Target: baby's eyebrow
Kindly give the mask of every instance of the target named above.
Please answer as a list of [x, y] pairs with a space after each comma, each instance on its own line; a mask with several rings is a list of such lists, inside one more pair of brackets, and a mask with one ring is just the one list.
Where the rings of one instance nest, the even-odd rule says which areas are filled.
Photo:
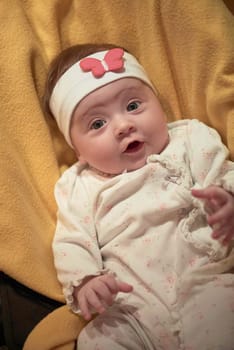
[[[84, 120], [87, 115], [91, 114], [93, 110], [104, 108], [105, 108], [106, 104], [107, 103], [103, 102], [98, 103], [94, 102], [94, 103], [89, 106], [90, 107], [84, 108], [84, 109], [80, 114], [78, 118], [80, 120]], [[137, 86], [133, 85], [135, 86], [130, 86], [120, 91], [119, 91], [114, 95], [113, 95], [111, 99], [115, 99], [122, 95], [135, 94], [140, 93], [142, 90], [142, 86]]]
[[105, 104], [103, 103], [96, 103], [98, 104], [94, 104], [89, 107], [83, 111], [82, 112], [79, 117], [78, 119], [84, 120], [87, 116], [87, 115], [92, 114], [92, 112], [98, 109], [104, 108], [105, 106]]

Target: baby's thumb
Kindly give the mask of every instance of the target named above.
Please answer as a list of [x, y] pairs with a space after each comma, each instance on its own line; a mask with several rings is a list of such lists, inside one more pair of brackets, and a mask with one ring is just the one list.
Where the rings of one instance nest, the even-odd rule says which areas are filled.
[[121, 281], [116, 282], [118, 283], [119, 291], [120, 292], [128, 293], [132, 291], [133, 289], [132, 285], [129, 284]]

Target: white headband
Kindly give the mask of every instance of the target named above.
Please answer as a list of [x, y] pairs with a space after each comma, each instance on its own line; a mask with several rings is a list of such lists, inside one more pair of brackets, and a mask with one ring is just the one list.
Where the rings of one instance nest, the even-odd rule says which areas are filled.
[[54, 88], [49, 102], [50, 108], [57, 122], [59, 128], [69, 145], [73, 148], [70, 136], [70, 124], [73, 113], [77, 105], [83, 98], [95, 90], [107, 84], [120, 79], [128, 77], [132, 77], [140, 79], [150, 86], [154, 90], [155, 90], [144, 69], [138, 62], [135, 57], [119, 48], [116, 48], [106, 51], [97, 52], [79, 61], [71, 66], [59, 79]]

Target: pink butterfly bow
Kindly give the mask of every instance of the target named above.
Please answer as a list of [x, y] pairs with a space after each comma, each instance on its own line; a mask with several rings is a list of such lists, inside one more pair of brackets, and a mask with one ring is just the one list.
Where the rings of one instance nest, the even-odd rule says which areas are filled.
[[103, 77], [102, 76], [106, 73], [104, 72], [113, 71], [118, 71], [122, 69], [124, 64], [123, 58], [124, 52], [124, 50], [120, 48], [116, 48], [109, 50], [105, 55], [103, 61], [95, 58], [89, 57], [84, 58], [79, 62], [80, 66], [83, 71], [86, 72], [92, 71], [93, 76], [97, 78]]

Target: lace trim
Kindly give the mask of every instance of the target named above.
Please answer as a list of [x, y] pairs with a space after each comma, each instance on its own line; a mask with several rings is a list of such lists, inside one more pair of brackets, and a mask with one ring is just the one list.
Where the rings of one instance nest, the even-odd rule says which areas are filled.
[[[80, 279], [72, 281], [68, 284], [63, 287], [63, 293], [65, 297], [66, 303], [68, 306], [74, 313], [79, 314], [80, 314], [80, 308], [79, 310], [78, 300], [75, 299], [73, 295], [74, 289], [74, 288], [79, 286], [84, 280], [84, 279], [88, 277], [89, 276], [85, 276], [81, 279]], [[98, 271], [90, 275], [91, 276], [98, 276], [106, 274], [111, 273], [109, 269], [104, 269], [100, 271]]]
[[204, 214], [204, 210], [200, 208], [194, 208], [182, 222], [181, 221], [180, 228], [182, 233], [185, 239], [201, 252], [209, 256], [211, 261], [218, 261], [226, 256], [228, 252], [228, 247], [222, 245], [218, 240], [214, 240], [211, 236], [212, 229], [202, 224], [201, 220], [205, 220]]

